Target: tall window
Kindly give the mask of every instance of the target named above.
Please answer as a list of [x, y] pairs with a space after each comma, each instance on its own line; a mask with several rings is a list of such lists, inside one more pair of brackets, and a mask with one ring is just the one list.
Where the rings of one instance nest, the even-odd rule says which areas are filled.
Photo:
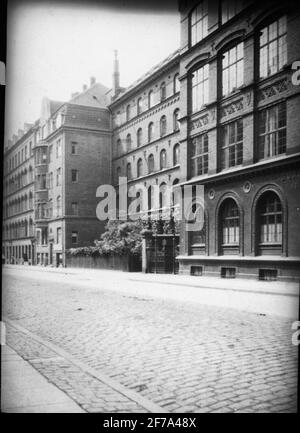
[[208, 102], [209, 94], [209, 78], [208, 71], [209, 73], [209, 68], [208, 64], [193, 72], [192, 77], [192, 111], [195, 112], [199, 111], [202, 106]]
[[131, 164], [129, 163], [128, 162], [126, 171], [127, 177], [127, 179], [130, 180], [132, 179], [132, 175]]
[[276, 193], [271, 191], [264, 194], [259, 201], [258, 206], [258, 212], [260, 231], [260, 244], [273, 244], [282, 245], [282, 206], [280, 201]]
[[150, 124], [149, 122], [148, 129], [148, 142], [151, 142], [153, 140], [154, 134], [154, 124], [152, 121]]
[[235, 90], [243, 84], [244, 78], [244, 59], [243, 61], [244, 52], [243, 43], [240, 43], [227, 51], [223, 54], [222, 63], [222, 92], [223, 96], [227, 95]]
[[176, 93], [180, 91], [180, 84], [179, 77], [179, 73], [177, 73], [174, 75], [173, 82], [173, 93]]
[[61, 186], [62, 182], [62, 169], [60, 168], [59, 167], [56, 171], [56, 186]]
[[131, 117], [131, 108], [129, 103], [126, 108], [126, 121], [129, 121]]
[[143, 163], [141, 158], [139, 158], [137, 162], [137, 177], [139, 177], [143, 175]]
[[160, 100], [162, 101], [166, 99], [166, 86], [165, 82], [163, 82], [160, 87]]
[[77, 216], [78, 214], [78, 202], [73, 202], [71, 203], [72, 215], [73, 215]]
[[152, 90], [150, 90], [148, 94], [148, 107], [149, 109], [154, 106], [154, 94]]
[[61, 139], [59, 139], [58, 141], [57, 139], [56, 146], [56, 158], [58, 158], [62, 156], [62, 148]]
[[116, 145], [117, 143], [117, 154], [118, 156], [122, 154], [122, 144], [121, 139], [118, 139]]
[[71, 179], [73, 183], [77, 183], [78, 181], [78, 170], [74, 169], [72, 169], [71, 172]]
[[285, 153], [286, 149], [286, 104], [287, 103], [283, 102], [279, 104], [261, 111], [260, 110], [259, 117], [259, 158], [262, 159], [274, 156]]
[[140, 96], [137, 101], [137, 113], [138, 115], [142, 113], [142, 99]]
[[58, 227], [57, 230], [57, 244], [61, 244], [62, 242], [62, 231], [61, 227]]
[[221, 142], [222, 146], [221, 163], [221, 168], [224, 169], [238, 165], [242, 164], [243, 160], [243, 123], [242, 119], [238, 120], [223, 126], [221, 132]]
[[259, 44], [260, 42], [260, 78], [264, 78], [269, 76], [279, 71], [287, 62], [287, 53], [286, 30], [286, 16], [283, 16], [278, 20], [265, 27], [261, 30]]
[[117, 167], [116, 174], [116, 176], [117, 180], [116, 178], [117, 183], [119, 183], [119, 179], [121, 176], [121, 167]]
[[151, 173], [154, 171], [154, 158], [153, 154], [150, 154], [148, 158], [148, 172]]
[[78, 143], [76, 142], [71, 142], [71, 154], [73, 155], [77, 155], [78, 153]]
[[61, 216], [62, 209], [61, 208], [61, 196], [57, 196], [56, 202], [56, 206], [57, 216]]
[[166, 151], [164, 148], [162, 151], [161, 149], [160, 156], [160, 169], [162, 169], [166, 168], [167, 164], [167, 156]]
[[159, 189], [159, 207], [162, 208], [166, 207], [167, 206], [171, 204], [169, 203], [168, 202], [168, 195], [167, 197], [168, 192], [166, 183], [163, 182], [160, 186]]
[[180, 129], [180, 124], [178, 118], [179, 120], [179, 111], [180, 113], [179, 109], [175, 109], [175, 110], [173, 114], [173, 128], [174, 132], [179, 131]]
[[160, 120], [160, 135], [161, 137], [165, 135], [166, 134], [167, 124], [166, 116], [162, 116]]
[[126, 141], [127, 152], [129, 152], [131, 149], [132, 142], [131, 139], [131, 134], [127, 134]]
[[180, 154], [180, 147], [178, 143], [174, 146], [173, 151], [173, 164], [174, 166], [179, 164]]
[[240, 12], [242, 8], [242, 2], [239, 0], [222, 0], [221, 4], [222, 12], [222, 24], [223, 24]]
[[137, 132], [137, 145], [138, 147], [142, 145], [142, 128], [139, 128]]
[[192, 139], [191, 146], [191, 176], [193, 177], [199, 175], [206, 174], [208, 171], [208, 134], [202, 134]]
[[202, 0], [198, 5], [192, 12], [190, 17], [191, 45], [193, 46], [204, 38], [208, 33], [208, 15], [207, 0]]
[[78, 242], [78, 232], [76, 231], [72, 231], [71, 238], [71, 243], [73, 244], [77, 244]]
[[240, 220], [239, 211], [236, 202], [232, 199], [226, 199], [222, 207], [221, 217], [222, 231], [222, 246], [231, 245], [239, 245], [239, 234]]

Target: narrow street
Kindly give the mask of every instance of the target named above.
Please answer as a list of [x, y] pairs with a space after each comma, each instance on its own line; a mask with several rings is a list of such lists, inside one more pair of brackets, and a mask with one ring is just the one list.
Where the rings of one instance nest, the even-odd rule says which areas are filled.
[[[158, 284], [151, 280], [142, 282], [137, 274], [131, 278], [129, 274], [108, 271], [100, 272], [65, 273], [10, 266], [3, 269], [3, 320], [6, 325], [6, 343], [50, 382], [61, 390], [86, 412], [254, 412], [295, 412], [297, 388], [297, 358], [298, 348], [292, 344], [291, 324], [296, 318], [268, 314], [229, 307], [219, 302], [186, 302], [173, 298], [152, 296], [151, 292], [177, 290], [172, 281]], [[221, 291], [211, 290], [210, 297], [223, 299]], [[231, 291], [232, 304], [235, 304], [235, 292]]]

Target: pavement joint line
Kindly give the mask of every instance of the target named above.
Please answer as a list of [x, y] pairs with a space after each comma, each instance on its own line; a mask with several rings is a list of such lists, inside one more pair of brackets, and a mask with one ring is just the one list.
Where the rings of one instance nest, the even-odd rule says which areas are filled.
[[58, 354], [61, 358], [62, 357], [78, 367], [84, 372], [89, 374], [110, 387], [116, 391], [123, 395], [130, 400], [133, 401], [142, 407], [150, 412], [155, 413], [167, 413], [169, 412], [155, 403], [143, 397], [137, 393], [133, 391], [128, 389], [124, 386], [118, 382], [99, 372], [93, 368], [76, 359], [70, 354], [63, 349], [59, 348], [54, 344], [43, 339], [22, 326], [18, 324], [16, 324], [14, 320], [9, 319], [4, 316], [2, 320], [11, 326], [29, 336], [33, 339], [47, 347]]
[[281, 296], [288, 296], [299, 297], [299, 295], [294, 293], [281, 293], [270, 291], [262, 291], [258, 290], [242, 289], [229, 288], [221, 287], [214, 287], [197, 285], [186, 283], [168, 282], [156, 280], [137, 279], [133, 278], [128, 278], [128, 281], [133, 281], [149, 283], [161, 284], [177, 286], [182, 287], [189, 287], [205, 289], [213, 290], [230, 291], [244, 293], [267, 294]]

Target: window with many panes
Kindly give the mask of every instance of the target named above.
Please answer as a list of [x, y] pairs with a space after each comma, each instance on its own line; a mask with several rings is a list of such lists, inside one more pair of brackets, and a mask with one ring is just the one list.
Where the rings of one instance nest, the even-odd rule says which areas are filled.
[[286, 30], [286, 16], [284, 16], [269, 25], [263, 28], [260, 33], [259, 43], [260, 45], [260, 65], [259, 69], [260, 73], [260, 78], [264, 78], [269, 76], [279, 71], [287, 62], [287, 53]]
[[238, 119], [238, 120], [223, 126], [221, 130], [221, 168], [224, 169], [228, 168], [242, 164], [243, 160], [243, 119]]
[[202, 106], [208, 102], [209, 94], [209, 66], [208, 64], [196, 70], [192, 74], [192, 78], [191, 82], [192, 88], [192, 112], [196, 112], [200, 110]]
[[263, 159], [285, 153], [286, 149], [286, 102], [281, 103], [276, 105], [269, 108], [263, 110], [259, 112], [259, 159]]
[[192, 139], [191, 144], [191, 177], [204, 174], [208, 172], [208, 136], [206, 133], [196, 137]]
[[207, 36], [208, 32], [208, 14], [207, 1], [203, 0], [195, 7], [190, 16], [190, 31], [191, 45], [193, 46]]
[[241, 0], [222, 0], [221, 4], [222, 18], [222, 24], [223, 24], [240, 12], [242, 8], [242, 4]]
[[236, 203], [233, 199], [227, 199], [222, 207], [221, 215], [222, 237], [222, 245], [234, 245], [239, 244], [239, 235], [240, 219], [238, 207]]
[[260, 231], [260, 244], [276, 244], [280, 246], [282, 243], [282, 206], [279, 198], [275, 192], [271, 191], [264, 194], [261, 198], [258, 204], [258, 212]]
[[244, 59], [243, 61], [244, 52], [243, 43], [240, 43], [227, 51], [223, 54], [222, 63], [222, 92], [223, 96], [227, 95], [234, 91], [243, 84], [244, 78]]

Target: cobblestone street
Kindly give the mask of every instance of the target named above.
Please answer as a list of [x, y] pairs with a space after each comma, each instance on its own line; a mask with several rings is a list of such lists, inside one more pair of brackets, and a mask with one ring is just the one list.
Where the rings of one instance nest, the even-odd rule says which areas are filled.
[[[62, 390], [87, 412], [295, 412], [297, 401], [297, 347], [292, 345], [291, 319], [238, 310], [220, 306], [194, 304], [151, 297], [151, 284], [148, 283], [149, 296], [145, 296], [109, 290], [109, 285], [104, 279], [92, 281], [88, 287], [78, 275], [66, 277], [62, 274], [40, 273], [34, 270], [5, 269], [3, 279], [3, 313], [7, 331], [7, 344], [19, 354], [52, 383]], [[141, 282], [123, 280], [121, 285], [140, 286]]]

